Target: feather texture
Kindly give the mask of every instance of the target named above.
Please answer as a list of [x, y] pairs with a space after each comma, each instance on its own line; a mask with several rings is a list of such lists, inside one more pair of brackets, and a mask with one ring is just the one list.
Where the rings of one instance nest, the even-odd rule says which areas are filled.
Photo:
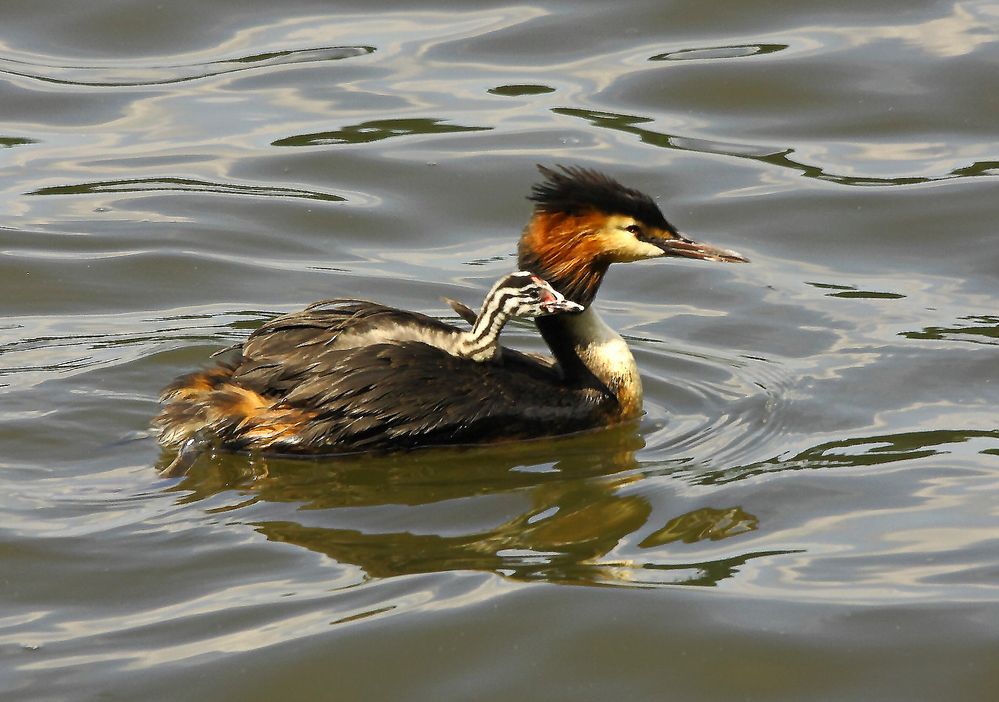
[[245, 341], [234, 360], [178, 379], [163, 391], [164, 408], [155, 421], [163, 445], [178, 447], [200, 432], [208, 431], [221, 444], [230, 448], [295, 453], [323, 453], [415, 448], [419, 446], [463, 444], [525, 438], [576, 431], [612, 420], [617, 400], [599, 384], [567, 384], [551, 364], [514, 351], [502, 350], [496, 363], [482, 363], [447, 352], [447, 341], [464, 332], [429, 316], [356, 300], [329, 300], [267, 322]]
[[159, 419], [160, 427], [181, 427], [175, 434], [161, 433], [165, 444], [176, 445], [206, 425], [222, 444], [233, 448], [298, 453], [322, 453], [414, 448], [418, 446], [455, 445], [537, 437], [580, 430], [613, 420], [616, 399], [603, 388], [565, 385], [551, 368], [519, 355], [502, 364], [484, 364], [453, 356], [417, 340], [343, 349], [329, 348], [301, 363], [271, 363], [253, 355], [254, 350], [264, 348], [273, 356], [284, 342], [301, 343], [301, 328], [283, 326], [254, 333], [237, 362], [182, 379], [163, 394], [168, 403]]

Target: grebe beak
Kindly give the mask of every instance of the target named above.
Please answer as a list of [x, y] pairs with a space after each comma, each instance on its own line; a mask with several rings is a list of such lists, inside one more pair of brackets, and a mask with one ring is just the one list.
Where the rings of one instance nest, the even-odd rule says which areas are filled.
[[696, 242], [678, 235], [678, 238], [665, 240], [657, 239], [654, 243], [663, 250], [666, 256], [682, 257], [715, 262], [749, 262], [749, 259], [734, 251]]
[[541, 285], [540, 293], [542, 297], [540, 301], [539, 306], [544, 315], [551, 315], [572, 312], [580, 312], [584, 310], [583, 306], [565, 298], [562, 294], [557, 291], [548, 284], [535, 276], [534, 280]]
[[540, 306], [543, 311], [546, 315], [551, 315], [572, 312], [580, 312], [585, 309], [583, 306], [564, 298], [555, 300], [549, 301], [544, 301]]

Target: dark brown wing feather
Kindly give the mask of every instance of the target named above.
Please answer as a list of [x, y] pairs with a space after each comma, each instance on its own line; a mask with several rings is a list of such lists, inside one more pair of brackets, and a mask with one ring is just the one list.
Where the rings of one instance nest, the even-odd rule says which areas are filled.
[[338, 351], [336, 340], [345, 332], [360, 333], [379, 328], [408, 325], [420, 326], [429, 330], [457, 331], [455, 327], [423, 314], [401, 310], [370, 302], [354, 300], [331, 300], [314, 303], [304, 310], [281, 316], [269, 321], [252, 333], [240, 349], [242, 358], [236, 370], [240, 384], [268, 397], [282, 396], [304, 379], [336, 364], [328, 355]]
[[599, 385], [567, 384], [550, 364], [507, 349], [500, 364], [481, 363], [458, 357], [419, 341], [396, 341], [355, 346], [336, 343], [341, 335], [394, 324], [417, 324], [429, 329], [455, 329], [430, 317], [366, 302], [334, 301], [274, 319], [255, 331], [243, 344], [238, 357], [217, 367], [181, 378], [164, 391], [165, 406], [155, 421], [164, 445], [178, 446], [194, 435], [208, 431], [226, 447], [297, 453], [324, 453], [398, 449], [528, 438], [565, 433], [607, 424], [615, 415], [616, 399]]
[[257, 391], [279, 385], [287, 388], [278, 402], [289, 409], [307, 409], [313, 418], [290, 442], [286, 436], [266, 448], [295, 451], [362, 451], [537, 437], [580, 430], [606, 423], [614, 401], [605, 391], [586, 387], [564, 387], [549, 369], [524, 363], [493, 365], [457, 358], [420, 342], [378, 344], [362, 348], [331, 351], [312, 361], [310, 371], [292, 380], [286, 367], [271, 367], [272, 379], [267, 378], [267, 369], [247, 359], [253, 368], [250, 383], [238, 367], [232, 380]]

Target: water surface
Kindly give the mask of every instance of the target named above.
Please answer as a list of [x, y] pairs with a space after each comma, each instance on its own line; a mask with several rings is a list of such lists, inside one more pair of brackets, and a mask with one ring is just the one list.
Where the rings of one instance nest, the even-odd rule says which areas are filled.
[[[987, 700], [999, 684], [999, 249], [995, 246], [999, 203], [999, 5], [987, 2], [569, 3], [530, 4], [252, 3], [61, 2], [5, 9], [0, 50], [0, 689], [10, 699], [532, 699]], [[181, 480], [157, 477], [158, 450], [148, 431], [160, 387], [273, 316], [329, 296], [368, 297], [454, 320], [440, 295], [477, 304], [493, 280], [511, 269], [536, 163], [593, 166], [655, 196], [670, 220], [692, 237], [740, 250], [754, 261], [744, 266], [659, 261], [613, 267], [597, 300], [602, 316], [629, 339], [643, 373], [647, 414], [634, 425], [582, 436], [499, 447], [313, 461], [207, 455]], [[515, 323], [505, 336], [511, 346], [542, 349], [531, 325]]]

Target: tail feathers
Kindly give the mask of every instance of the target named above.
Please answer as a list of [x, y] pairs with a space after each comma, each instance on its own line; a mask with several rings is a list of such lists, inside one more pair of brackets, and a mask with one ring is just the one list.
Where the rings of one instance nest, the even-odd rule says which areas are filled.
[[161, 402], [170, 402], [189, 399], [194, 400], [202, 395], [212, 392], [231, 380], [235, 368], [235, 364], [220, 364], [211, 368], [188, 374], [180, 377], [163, 389], [160, 396]]
[[220, 367], [185, 376], [164, 390], [162, 398], [166, 404], [154, 422], [162, 445], [169, 448], [180, 448], [193, 437], [208, 432], [226, 445], [238, 449], [260, 450], [277, 449], [288, 450], [297, 445], [300, 433], [314, 417], [315, 413], [288, 406], [231, 382], [232, 367]]

